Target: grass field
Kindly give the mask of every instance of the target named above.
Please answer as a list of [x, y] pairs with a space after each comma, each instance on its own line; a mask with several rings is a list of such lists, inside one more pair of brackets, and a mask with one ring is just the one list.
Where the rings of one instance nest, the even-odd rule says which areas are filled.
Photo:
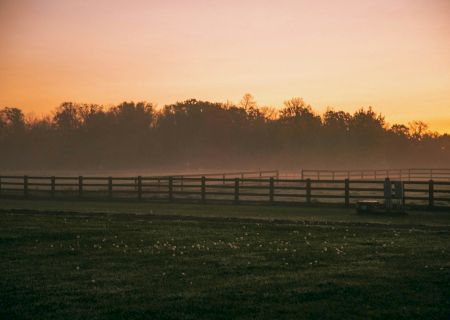
[[450, 315], [450, 215], [445, 213], [414, 212], [404, 216], [361, 216], [347, 209], [239, 206], [214, 206], [166, 204], [5, 201], [0, 202], [0, 319], [272, 319], [277, 318], [362, 319], [447, 319]]

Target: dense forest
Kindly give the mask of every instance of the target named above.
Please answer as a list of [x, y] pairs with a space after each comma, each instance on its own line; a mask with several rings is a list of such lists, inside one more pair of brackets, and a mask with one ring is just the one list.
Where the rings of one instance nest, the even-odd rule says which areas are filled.
[[319, 115], [300, 98], [294, 98], [285, 102], [283, 108], [259, 107], [252, 96], [248, 94], [237, 104], [200, 101], [194, 99], [165, 106], [157, 110], [154, 104], [143, 102], [125, 102], [109, 108], [91, 104], [63, 103], [49, 116], [41, 118], [26, 117], [20, 109], [10, 107], [0, 108], [0, 168], [1, 172], [27, 170], [128, 170], [181, 171], [248, 169], [268, 169], [297, 170], [301, 168], [389, 168], [412, 167], [448, 167], [450, 163], [450, 138], [448, 134], [441, 135], [428, 131], [426, 124], [416, 121], [406, 125], [400, 124], [388, 125], [383, 117], [371, 108], [360, 109], [352, 114], [331, 109]]

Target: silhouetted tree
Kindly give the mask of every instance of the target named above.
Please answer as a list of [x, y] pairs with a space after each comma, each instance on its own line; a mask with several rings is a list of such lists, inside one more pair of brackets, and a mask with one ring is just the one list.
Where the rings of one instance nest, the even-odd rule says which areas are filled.
[[358, 110], [352, 114], [328, 108], [322, 115], [318, 114], [300, 97], [287, 100], [279, 111], [273, 108], [258, 106], [253, 96], [246, 93], [237, 106], [230, 102], [217, 103], [192, 99], [167, 105], [157, 112], [153, 104], [144, 102], [125, 102], [109, 108], [93, 104], [63, 103], [51, 115], [40, 119], [25, 117], [20, 109], [8, 107], [0, 110], [0, 170], [48, 169], [132, 169], [143, 168], [168, 171], [201, 169], [209, 168], [217, 170], [267, 168], [294, 169], [309, 167], [353, 168], [423, 166], [447, 166], [450, 161], [450, 136], [430, 132], [424, 122], [416, 121], [406, 126], [401, 124], [387, 125], [383, 117], [371, 108]]

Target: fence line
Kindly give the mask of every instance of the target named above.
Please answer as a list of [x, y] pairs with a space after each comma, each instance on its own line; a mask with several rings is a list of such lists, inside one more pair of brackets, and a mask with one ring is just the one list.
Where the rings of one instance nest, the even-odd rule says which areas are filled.
[[[0, 176], [0, 198], [40, 199], [65, 199], [70, 200], [79, 199], [94, 200], [103, 199], [153, 201], [157, 200], [172, 201], [188, 201], [211, 202], [215, 201], [241, 203], [255, 202], [262, 203], [303, 203], [307, 204], [320, 203], [333, 203], [348, 206], [362, 199], [374, 199], [382, 201], [388, 200], [384, 191], [385, 183], [390, 183], [392, 187], [398, 182], [387, 179], [383, 180], [315, 180], [309, 179], [303, 180], [297, 179], [255, 178], [189, 177], [141, 177], [100, 177], [10, 176]], [[403, 204], [407, 205], [434, 208], [441, 207], [450, 208], [450, 182], [417, 180], [401, 182], [404, 190]]]
[[206, 177], [213, 177], [232, 178], [236, 178], [238, 177], [242, 179], [247, 178], [256, 177], [254, 178], [273, 177], [279, 178], [279, 170], [264, 170], [262, 171], [253, 171], [233, 172], [217, 173], [195, 174], [191, 174], [169, 175], [165, 175], [160, 177], [167, 177], [171, 176], [176, 178], [193, 177], [199, 177], [197, 178]]
[[176, 178], [181, 179], [181, 186], [183, 186], [185, 178], [200, 178], [204, 177], [209, 178], [222, 178], [222, 181], [225, 185], [225, 180], [228, 178], [239, 178], [243, 179], [248, 178], [259, 178], [259, 179], [272, 177], [279, 178], [280, 174], [279, 175], [279, 170], [265, 170], [263, 171], [255, 171], [233, 172], [217, 173], [195, 174], [169, 175], [161, 176], [157, 176], [165, 178], [172, 177]]
[[404, 181], [428, 180], [441, 181], [450, 181], [450, 168], [410, 168], [406, 169], [386, 169], [364, 170], [301, 170], [301, 179], [334, 180], [348, 179], [355, 180], [362, 180], [366, 179], [381, 180], [387, 178]]

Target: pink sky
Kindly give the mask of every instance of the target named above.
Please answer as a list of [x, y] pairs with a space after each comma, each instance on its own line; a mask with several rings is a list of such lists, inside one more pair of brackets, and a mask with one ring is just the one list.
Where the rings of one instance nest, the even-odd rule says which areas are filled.
[[430, 123], [431, 129], [450, 133], [450, 0], [365, 0], [321, 1], [282, 0], [274, 1], [196, 0], [134, 1], [104, 0], [87, 1], [79, 0], [0, 0], [0, 107], [15, 106], [39, 115], [50, 111], [64, 101], [112, 104], [127, 100], [147, 100], [160, 105], [193, 97], [213, 101], [238, 101], [244, 93], [251, 92], [261, 105], [281, 106], [283, 101], [300, 95], [320, 113], [330, 106], [348, 111], [370, 105], [385, 115], [388, 122], [406, 122], [419, 119]]

